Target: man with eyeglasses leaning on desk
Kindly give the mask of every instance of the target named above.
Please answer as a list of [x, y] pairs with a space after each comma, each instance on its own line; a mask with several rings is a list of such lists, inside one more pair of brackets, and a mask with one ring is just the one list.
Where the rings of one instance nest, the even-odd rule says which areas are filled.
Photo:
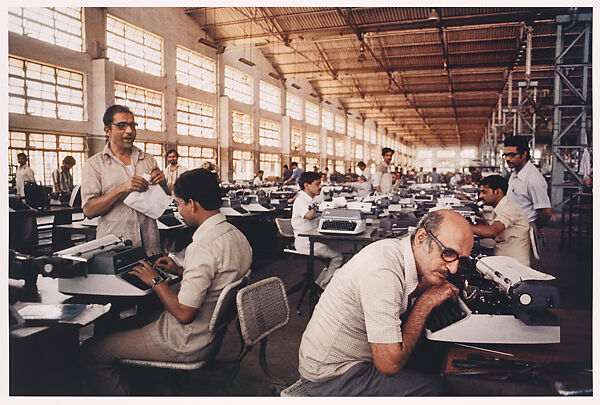
[[[473, 235], [470, 224], [459, 214], [449, 210], [439, 210], [426, 214], [420, 221], [414, 233], [401, 239], [386, 239], [375, 242], [364, 248], [338, 270], [320, 299], [302, 337], [299, 352], [299, 372], [304, 386], [311, 396], [413, 396], [440, 395], [441, 381], [439, 376], [404, 368], [421, 335], [426, 321], [432, 309], [458, 294], [458, 289], [446, 279], [458, 271], [459, 260], [468, 257], [473, 245]], [[411, 301], [412, 309], [407, 311]]]
[[[150, 185], [159, 184], [168, 195], [172, 194], [167, 185], [163, 171], [159, 169], [155, 158], [133, 145], [136, 135], [136, 125], [133, 114], [127, 106], [113, 105], [107, 109], [103, 117], [104, 131], [109, 139], [102, 152], [91, 157], [83, 168], [81, 192], [83, 212], [87, 218], [99, 217], [96, 238], [112, 234], [131, 240], [134, 246], [143, 246], [148, 256], [161, 254], [159, 230], [155, 220], [127, 206], [123, 201], [132, 191], [145, 192]], [[151, 174], [148, 181], [143, 178], [143, 174]]]

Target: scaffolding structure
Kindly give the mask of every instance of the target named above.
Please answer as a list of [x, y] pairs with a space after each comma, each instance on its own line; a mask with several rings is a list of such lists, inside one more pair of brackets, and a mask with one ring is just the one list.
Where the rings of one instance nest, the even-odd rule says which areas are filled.
[[[590, 53], [591, 49], [592, 14], [575, 14], [571, 15], [556, 16], [556, 33], [554, 91], [552, 134], [552, 172], [551, 199], [554, 210], [560, 211], [563, 204], [569, 199], [569, 195], [582, 190], [584, 185], [583, 178], [578, 172], [584, 150], [588, 145], [588, 110], [591, 110], [591, 101], [589, 97], [589, 82], [591, 67]], [[567, 44], [567, 35], [572, 28], [577, 28], [578, 35]]]

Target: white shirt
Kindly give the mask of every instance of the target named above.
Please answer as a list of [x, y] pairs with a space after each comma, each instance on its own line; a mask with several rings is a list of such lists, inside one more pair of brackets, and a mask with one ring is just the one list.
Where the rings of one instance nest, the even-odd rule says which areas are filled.
[[371, 185], [370, 183], [365, 181], [366, 182], [355, 182], [351, 183], [352, 187], [357, 190], [357, 195], [360, 197], [368, 197], [371, 191]]
[[304, 216], [309, 210], [311, 203], [316, 202], [315, 198], [311, 198], [306, 192], [302, 190], [294, 202], [292, 210], [292, 218], [291, 223], [293, 228], [295, 239], [295, 247], [297, 251], [304, 253], [309, 253], [310, 245], [308, 237], [303, 237], [297, 236], [301, 233], [304, 233], [318, 227], [319, 218], [307, 219]]
[[544, 178], [536, 167], [529, 160], [519, 172], [513, 171], [508, 181], [508, 189], [507, 196], [521, 207], [525, 213], [529, 222], [534, 222], [537, 218], [537, 210], [551, 207], [550, 201], [547, 192], [547, 184]]
[[363, 170], [362, 174], [366, 179], [368, 183], [371, 183], [372, 181], [372, 175], [370, 169], [367, 167], [365, 167], [364, 172]]
[[375, 173], [373, 177], [373, 187], [379, 186], [382, 194], [386, 194], [390, 193], [392, 189], [393, 179], [390, 166], [384, 162], [378, 165]]
[[171, 170], [172, 166], [169, 164], [163, 171], [164, 174], [166, 179], [167, 185], [172, 191], [174, 184], [176, 181], [181, 175], [182, 174], [187, 171], [187, 168], [181, 165], [177, 164], [175, 168], [175, 170]]
[[24, 183], [27, 181], [35, 181], [34, 173], [32, 169], [27, 165], [17, 167], [16, 176], [16, 183], [17, 193], [23, 197], [25, 196], [24, 189]]
[[258, 176], [254, 178], [253, 185], [257, 186], [261, 186], [263, 185], [263, 181], [264, 180], [260, 179]]

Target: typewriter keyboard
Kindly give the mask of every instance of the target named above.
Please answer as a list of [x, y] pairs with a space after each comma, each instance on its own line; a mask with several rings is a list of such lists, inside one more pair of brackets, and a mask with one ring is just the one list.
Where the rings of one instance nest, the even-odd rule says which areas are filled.
[[431, 311], [430, 315], [427, 320], [426, 326], [431, 332], [435, 332], [448, 326], [466, 317], [466, 313], [457, 302], [449, 299]]
[[356, 228], [357, 224], [355, 222], [347, 221], [324, 220], [321, 225], [321, 229], [326, 230], [335, 230], [352, 231]]

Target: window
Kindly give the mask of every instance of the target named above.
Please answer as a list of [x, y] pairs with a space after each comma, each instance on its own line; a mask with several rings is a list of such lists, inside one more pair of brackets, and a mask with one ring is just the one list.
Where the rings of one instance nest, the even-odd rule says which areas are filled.
[[259, 153], [259, 169], [264, 171], [264, 178], [271, 177], [279, 176], [281, 164], [281, 158], [279, 154], [275, 153]]
[[453, 161], [449, 160], [441, 160], [436, 162], [436, 171], [441, 174], [449, 172], [454, 172], [455, 170], [455, 166]]
[[340, 156], [344, 156], [345, 151], [344, 144], [344, 140], [342, 139], [335, 139], [335, 155]]
[[335, 155], [334, 143], [334, 139], [330, 137], [327, 137], [327, 154], [330, 155]]
[[83, 74], [10, 56], [9, 61], [9, 112], [34, 116], [77, 121], [84, 121], [84, 107]]
[[343, 174], [345, 173], [344, 162], [343, 160], [336, 160], [335, 163], [334, 170], [338, 172], [339, 173]]
[[431, 150], [424, 150], [422, 149], [418, 151], [417, 156], [419, 158], [431, 158], [433, 155], [433, 151]]
[[239, 112], [233, 111], [232, 116], [232, 138], [234, 142], [249, 144], [253, 144], [253, 139], [252, 116], [250, 115]]
[[215, 70], [216, 64], [214, 60], [205, 56], [177, 45], [176, 56], [176, 79], [178, 83], [196, 88], [207, 92], [216, 93], [216, 77]]
[[302, 131], [300, 128], [292, 127], [291, 132], [291, 150], [296, 151], [301, 150], [302, 148]]
[[[361, 140], [363, 140], [363, 134], [364, 126], [361, 124], [356, 123], [355, 126], [355, 135], [356, 139]], [[367, 141], [369, 140], [365, 138], [364, 140]]]
[[306, 166], [305, 171], [311, 171], [313, 170], [313, 166], [316, 166], [318, 169], [319, 163], [319, 159], [314, 157], [306, 157]]
[[341, 134], [345, 134], [345, 118], [343, 115], [337, 114], [335, 116], [335, 131]]
[[308, 152], [315, 153], [319, 153], [320, 150], [319, 145], [319, 134], [313, 132], [307, 131], [305, 135], [305, 151]]
[[153, 156], [156, 160], [159, 168], [165, 167], [164, 162], [163, 155], [164, 157], [163, 145], [159, 143], [156, 143], [140, 141], [133, 144], [143, 151]]
[[302, 120], [302, 100], [301, 98], [290, 93], [286, 93], [286, 115], [294, 119], [298, 120]]
[[8, 152], [9, 167], [13, 166], [15, 171], [18, 166], [17, 157], [18, 153], [23, 152], [28, 155], [30, 166], [34, 172], [36, 181], [48, 186], [53, 186], [52, 175], [52, 171], [56, 169], [62, 164], [62, 160], [68, 155], [74, 156], [76, 163], [72, 171], [74, 184], [81, 184], [81, 174], [87, 155], [87, 144], [82, 136], [59, 135], [47, 133], [9, 131]]
[[108, 15], [106, 28], [107, 42], [107, 57], [114, 63], [154, 75], [160, 77], [163, 73], [162, 67], [163, 51], [163, 39], [154, 34]]
[[292, 155], [291, 158], [290, 162], [296, 162], [300, 168], [304, 168], [305, 167], [304, 162], [304, 158], [300, 156], [294, 155]]
[[259, 144], [263, 146], [278, 147], [280, 146], [280, 124], [277, 122], [265, 119], [260, 119], [259, 124]]
[[437, 151], [437, 157], [440, 158], [451, 158], [455, 157], [456, 153], [455, 150], [443, 150], [443, 149]]
[[177, 134], [213, 139], [216, 137], [215, 132], [214, 107], [210, 105], [204, 104], [181, 98], [177, 98]]
[[355, 136], [356, 126], [354, 122], [349, 120], [347, 122], [347, 135], [352, 138], [356, 137]]
[[472, 158], [472, 159], [476, 157], [476, 149], [472, 148], [465, 148], [460, 150], [460, 157], [463, 158]]
[[252, 104], [253, 100], [253, 80], [252, 76], [226, 65], [225, 67], [224, 80], [224, 94], [237, 101], [248, 104]]
[[178, 145], [177, 149], [179, 156], [179, 163], [189, 169], [200, 168], [204, 162], [208, 161], [212, 163], [216, 166], [217, 164], [217, 157], [216, 150], [213, 148], [182, 145]]
[[260, 87], [259, 100], [260, 108], [269, 111], [279, 114], [281, 114], [281, 91], [279, 87], [275, 86], [263, 81], [260, 81]]
[[233, 153], [233, 180], [251, 180], [253, 175], [253, 159], [252, 152], [248, 151], [234, 150]]
[[319, 107], [317, 104], [306, 101], [305, 104], [305, 121], [310, 124], [317, 126], [319, 125]]
[[363, 146], [364, 145], [360, 143], [356, 143], [355, 146], [355, 159], [360, 160], [364, 160]]
[[84, 52], [83, 12], [81, 7], [41, 8], [8, 8], [8, 29], [13, 32], [73, 50], [79, 52]]
[[370, 137], [369, 140], [371, 144], [375, 145], [379, 145], [380, 143], [378, 142], [377, 135], [378, 135], [376, 131], [373, 129], [365, 129], [365, 140], [367, 140], [366, 135], [368, 133]]
[[131, 109], [135, 116], [135, 120], [139, 128], [154, 131], [162, 131], [162, 109], [163, 97], [162, 93], [124, 83], [115, 82], [115, 103], [125, 105]]
[[333, 130], [334, 128], [334, 114], [330, 111], [326, 109], [322, 109], [322, 114], [321, 119], [322, 123], [322, 127], [329, 130]]

